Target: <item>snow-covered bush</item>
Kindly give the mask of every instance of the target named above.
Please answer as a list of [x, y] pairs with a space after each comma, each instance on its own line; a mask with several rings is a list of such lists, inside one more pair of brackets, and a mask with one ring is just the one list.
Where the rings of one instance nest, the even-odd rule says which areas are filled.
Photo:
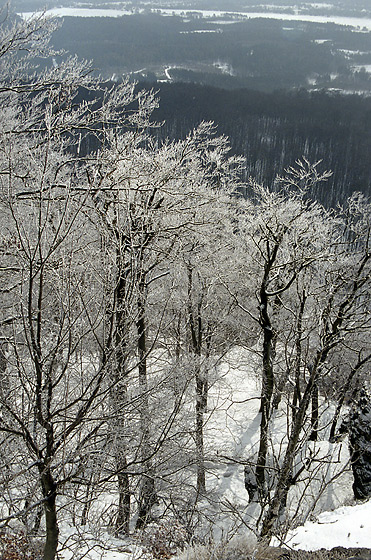
[[183, 550], [187, 544], [189, 536], [185, 527], [176, 521], [170, 521], [168, 520], [161, 523], [151, 524], [143, 531], [141, 538], [142, 543], [147, 550], [156, 558], [169, 558], [179, 550]]
[[197, 545], [184, 551], [184, 553], [179, 556], [179, 560], [237, 560], [254, 558], [257, 548], [257, 544], [254, 538], [245, 536], [243, 537], [237, 537], [233, 538], [229, 541], [212, 542], [207, 545]]

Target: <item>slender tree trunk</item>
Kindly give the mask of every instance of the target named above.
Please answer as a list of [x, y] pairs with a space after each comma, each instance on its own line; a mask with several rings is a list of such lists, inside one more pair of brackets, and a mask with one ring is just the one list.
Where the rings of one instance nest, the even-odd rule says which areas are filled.
[[300, 380], [301, 374], [302, 343], [303, 327], [303, 317], [307, 298], [305, 290], [303, 290], [299, 311], [296, 328], [297, 334], [295, 344], [295, 363], [294, 367], [295, 379], [295, 384], [292, 403], [292, 421], [294, 424], [297, 411], [300, 406], [301, 398], [301, 384]]
[[[282, 397], [283, 392], [288, 378], [288, 371], [286, 370], [280, 377], [274, 376], [273, 382], [274, 384], [274, 391], [272, 397], [272, 410], [278, 410]], [[274, 302], [272, 308], [272, 317], [269, 323], [272, 323], [277, 315], [279, 315], [279, 311], [282, 306], [282, 300], [280, 295], [275, 295]], [[277, 331], [273, 328], [273, 334], [271, 344], [271, 364], [273, 364], [274, 357], [276, 353], [276, 348], [278, 336], [277, 335]], [[282, 289], [283, 287], [279, 280], [278, 283], [277, 290]]]
[[311, 433], [309, 439], [311, 441], [318, 441], [319, 415], [319, 398], [318, 383], [314, 383], [311, 401]]
[[116, 535], [125, 534], [129, 535], [130, 525], [131, 501], [130, 482], [127, 470], [127, 464], [125, 434], [125, 408], [127, 401], [127, 389], [125, 376], [126, 374], [126, 357], [123, 363], [120, 359], [120, 365], [116, 364], [117, 368], [115, 377], [117, 382], [113, 391], [112, 399], [113, 403], [112, 410], [113, 414], [112, 431], [112, 437], [115, 444], [114, 448], [117, 477], [117, 485], [119, 500], [115, 528]]
[[[113, 379], [115, 383], [112, 392], [112, 403], [113, 420], [111, 428], [112, 430], [112, 437], [115, 444], [114, 448], [117, 477], [118, 503], [117, 515], [115, 525], [115, 532], [117, 536], [124, 534], [128, 535], [130, 530], [131, 497], [129, 476], [127, 472], [127, 466], [125, 432], [125, 409], [127, 402], [127, 368], [126, 364], [127, 358], [127, 333], [126, 329], [127, 323], [125, 319], [123, 310], [121, 308], [118, 313], [115, 337], [116, 358], [114, 362], [114, 372]], [[120, 302], [121, 306], [124, 302]]]
[[124, 534], [128, 535], [130, 530], [131, 495], [129, 477], [127, 471], [127, 460], [123, 451], [121, 458], [116, 455], [116, 462], [118, 485], [119, 501], [116, 522], [116, 534]]
[[57, 552], [59, 535], [59, 529], [57, 521], [56, 498], [57, 495], [56, 490], [56, 485], [49, 468], [40, 466], [40, 476], [42, 491], [44, 499], [44, 506], [46, 530], [46, 540], [44, 549], [43, 560], [54, 560]]
[[296, 415], [300, 406], [302, 396], [301, 393], [301, 379], [300, 381], [301, 373], [301, 343], [298, 337], [297, 344], [297, 351], [295, 361], [294, 371], [295, 375], [295, 383], [292, 400], [292, 422], [295, 422]]
[[312, 369], [303, 397], [301, 400], [300, 407], [293, 422], [289, 439], [282, 466], [280, 470], [274, 495], [270, 502], [266, 516], [264, 518], [259, 539], [268, 543], [274, 532], [274, 527], [282, 509], [282, 505], [286, 504], [288, 492], [290, 487], [290, 481], [292, 474], [292, 470], [300, 435], [304, 424], [305, 418], [311, 399], [318, 372], [318, 365]]
[[[282, 235], [276, 239], [272, 247], [268, 240], [266, 244], [267, 258], [264, 268], [264, 273], [260, 288], [259, 297], [259, 303], [260, 315], [259, 322], [263, 332], [262, 365], [262, 386], [260, 412], [261, 413], [260, 436], [258, 455], [255, 474], [257, 483], [260, 501], [263, 502], [266, 494], [265, 475], [268, 450], [269, 423], [271, 412], [271, 406], [274, 388], [274, 369], [273, 364], [276, 341], [276, 334], [273, 328], [269, 312], [269, 298], [272, 297], [268, 290], [270, 275], [274, 264], [276, 260], [280, 245], [284, 232], [282, 232]], [[281, 301], [277, 292], [274, 300], [281, 306]]]
[[[105, 320], [106, 331], [104, 336], [105, 344], [102, 362], [110, 369], [112, 386], [110, 391], [112, 415], [111, 429], [111, 437], [114, 444], [114, 456], [117, 475], [118, 505], [115, 527], [115, 535], [129, 534], [130, 526], [131, 502], [130, 481], [127, 469], [125, 427], [125, 409], [127, 402], [127, 368], [129, 323], [126, 308], [127, 304], [128, 276], [125, 264], [125, 250], [121, 233], [118, 229], [113, 231], [116, 237], [116, 244], [114, 249], [116, 253], [116, 278], [113, 301], [111, 303], [111, 286], [107, 286], [106, 321]], [[106, 255], [106, 248], [102, 246], [102, 254]], [[103, 260], [103, 268], [107, 266]]]
[[139, 284], [138, 307], [137, 332], [138, 336], [138, 356], [139, 360], [138, 367], [139, 383], [141, 394], [140, 421], [141, 421], [141, 453], [143, 468], [143, 473], [141, 481], [139, 500], [138, 513], [136, 528], [141, 529], [146, 525], [150, 517], [151, 510], [156, 501], [155, 482], [155, 476], [154, 469], [151, 457], [150, 438], [150, 415], [148, 397], [147, 356], [146, 332], [145, 285], [145, 278], [141, 278]]
[[8, 350], [8, 345], [7, 340], [0, 337], [0, 392], [1, 396], [4, 396], [9, 385], [7, 378], [5, 374], [7, 367], [6, 351]]
[[188, 268], [188, 317], [191, 339], [191, 350], [194, 360], [194, 368], [196, 389], [195, 420], [195, 434], [196, 456], [197, 479], [196, 482], [197, 496], [201, 495], [206, 493], [206, 476], [204, 452], [204, 414], [206, 410], [207, 404], [208, 383], [205, 377], [206, 373], [201, 373], [201, 355], [203, 340], [203, 324], [201, 314], [201, 301], [198, 302], [196, 318], [193, 308], [192, 302], [193, 280], [193, 270], [190, 265]]
[[263, 330], [263, 348], [262, 357], [263, 365], [262, 386], [260, 412], [261, 414], [259, 447], [256, 469], [256, 478], [260, 499], [262, 500], [265, 494], [265, 475], [268, 446], [269, 422], [271, 410], [271, 404], [274, 387], [273, 356], [274, 350], [273, 346], [274, 338], [274, 334], [268, 312], [268, 300], [265, 288], [265, 283], [263, 283], [260, 294], [261, 315], [260, 320], [261, 326]]
[[197, 474], [197, 480], [196, 485], [197, 491], [197, 495], [204, 494], [206, 493], [206, 476], [204, 454], [204, 429], [205, 395], [205, 383], [200, 377], [200, 372], [196, 374], [196, 405], [195, 409], [196, 413], [196, 429], [195, 434], [196, 452]]
[[[31, 343], [33, 365], [36, 373], [35, 396], [36, 394], [35, 421], [45, 433], [44, 448], [42, 452], [38, 451], [38, 466], [44, 506], [46, 533], [46, 538], [44, 548], [43, 560], [54, 560], [56, 556], [58, 547], [59, 531], [57, 519], [56, 499], [57, 495], [57, 484], [53, 477], [50, 465], [54, 456], [54, 429], [51, 419], [51, 408], [53, 389], [53, 379], [52, 372], [55, 364], [54, 359], [50, 367], [45, 367], [45, 361], [42, 351], [42, 342], [44, 281], [43, 269], [40, 268], [38, 280], [35, 274], [30, 260], [29, 270], [28, 301], [28, 320]], [[41, 250], [41, 242], [39, 248], [40, 263], [44, 262]], [[34, 299], [37, 300], [36, 306], [36, 313], [34, 313]], [[41, 232], [38, 239], [42, 239]]]

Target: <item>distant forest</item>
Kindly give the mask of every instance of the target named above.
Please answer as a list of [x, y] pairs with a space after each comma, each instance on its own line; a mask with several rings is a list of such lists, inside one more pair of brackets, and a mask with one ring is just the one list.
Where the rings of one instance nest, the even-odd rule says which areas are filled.
[[354, 95], [350, 96], [323, 92], [284, 92], [264, 93], [244, 89], [231, 91], [193, 84], [154, 84], [160, 98], [160, 107], [153, 116], [159, 121], [164, 121], [164, 125], [156, 133], [162, 138], [178, 139], [203, 120], [214, 121], [220, 134], [229, 135], [234, 153], [243, 154], [247, 162], [247, 174], [274, 188], [274, 177], [304, 155], [310, 162], [323, 161], [320, 169], [333, 171], [332, 177], [313, 194], [327, 206], [334, 206], [344, 201], [353, 191], [360, 191], [371, 196], [371, 98]]
[[[351, 94], [343, 95], [340, 91], [371, 91], [371, 76], [364, 68], [371, 64], [371, 34], [335, 24], [320, 24], [262, 19], [229, 22], [223, 25], [212, 18], [164, 16], [152, 13], [115, 18], [88, 18], [66, 17], [63, 24], [53, 37], [54, 46], [92, 61], [103, 80], [120, 81], [127, 74], [147, 88], [152, 87], [159, 92], [160, 108], [155, 114], [156, 119], [165, 123], [156, 133], [161, 138], [178, 139], [203, 120], [216, 122], [219, 133], [229, 136], [233, 151], [246, 157], [248, 175], [274, 188], [274, 177], [303, 156], [313, 163], [323, 159], [322, 168], [333, 171], [332, 177], [312, 194], [327, 206], [336, 206], [356, 190], [371, 195], [371, 97]], [[307, 91], [311, 84], [314, 91]]]
[[349, 27], [332, 24], [322, 24], [265, 19], [237, 20], [230, 16], [222, 24], [218, 18], [163, 16], [153, 13], [114, 18], [106, 17], [65, 17], [61, 28], [54, 34], [53, 43], [55, 47], [92, 61], [97, 72], [105, 79], [119, 78], [130, 73], [137, 79], [181, 81], [199, 83], [228, 89], [247, 88], [268, 91], [306, 87], [341, 89], [349, 91], [371, 91], [371, 78], [365, 67], [371, 66], [371, 33], [356, 32]]

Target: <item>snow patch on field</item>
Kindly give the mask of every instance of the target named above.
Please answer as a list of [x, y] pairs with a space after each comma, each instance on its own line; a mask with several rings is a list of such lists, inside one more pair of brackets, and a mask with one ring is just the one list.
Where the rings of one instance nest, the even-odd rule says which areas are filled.
[[354, 71], [364, 71], [369, 74], [371, 74], [371, 64], [358, 64], [360, 65], [355, 65], [352, 67]]

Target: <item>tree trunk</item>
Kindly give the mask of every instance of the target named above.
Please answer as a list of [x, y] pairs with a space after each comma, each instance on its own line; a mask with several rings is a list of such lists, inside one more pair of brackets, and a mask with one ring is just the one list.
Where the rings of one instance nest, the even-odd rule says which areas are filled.
[[8, 374], [6, 374], [7, 366], [7, 362], [6, 353], [8, 349], [8, 344], [5, 338], [0, 337], [0, 399], [5, 399], [6, 402], [9, 398], [9, 391], [10, 387]]
[[152, 508], [155, 505], [156, 501], [155, 480], [152, 474], [152, 470], [151, 466], [149, 466], [146, 473], [142, 475], [138, 508], [138, 515], [136, 525], [136, 529], [140, 530], [144, 528], [150, 520], [150, 516]]
[[123, 416], [124, 414], [123, 410], [127, 401], [127, 395], [126, 380], [121, 380], [121, 387], [116, 387], [113, 404], [113, 410], [112, 437], [115, 443], [115, 461], [117, 476], [117, 485], [119, 500], [115, 528], [115, 532], [117, 536], [123, 534], [129, 535], [130, 525], [131, 501], [130, 482], [127, 470], [126, 444], [125, 440], [125, 424]]
[[200, 377], [200, 372], [196, 374], [196, 427], [195, 435], [196, 451], [197, 475], [196, 489], [197, 487], [197, 495], [206, 493], [206, 479], [204, 453], [204, 436], [203, 431], [204, 423], [205, 401], [205, 383]]
[[58, 546], [59, 530], [57, 521], [56, 500], [56, 486], [51, 473], [48, 467], [44, 468], [40, 467], [41, 480], [41, 484], [44, 500], [44, 505], [46, 529], [46, 540], [44, 549], [43, 560], [54, 560], [56, 556]]
[[204, 452], [204, 415], [207, 405], [208, 383], [201, 371], [201, 357], [203, 341], [203, 323], [201, 313], [202, 304], [201, 299], [198, 303], [197, 308], [197, 313], [194, 313], [192, 302], [193, 280], [193, 270], [191, 266], [188, 266], [188, 284], [187, 288], [188, 298], [188, 317], [191, 339], [190, 349], [194, 360], [194, 369], [196, 389], [195, 420], [195, 437], [197, 478], [196, 483], [197, 497], [201, 494], [206, 494], [206, 478]]
[[296, 329], [295, 352], [294, 370], [295, 378], [295, 383], [292, 401], [292, 423], [294, 424], [296, 419], [296, 415], [298, 410], [300, 406], [301, 398], [301, 370], [302, 348], [303, 324], [303, 317], [306, 304], [307, 298], [305, 290], [303, 290], [301, 300], [297, 321]]
[[[272, 396], [272, 410], [278, 410], [282, 397], [283, 392], [289, 376], [287, 369], [284, 373], [281, 373], [280, 377], [274, 376], [273, 382], [274, 384], [274, 392]], [[280, 295], [275, 295], [274, 302], [272, 308], [272, 318], [269, 323], [272, 323], [272, 319], [274, 320], [277, 315], [279, 315], [279, 311], [282, 306], [282, 300]], [[273, 362], [276, 350], [277, 340], [277, 331], [273, 329], [271, 345], [271, 365]], [[283, 287], [279, 280], [277, 289], [282, 289]]]
[[316, 382], [313, 387], [311, 402], [311, 433], [309, 439], [311, 441], [318, 441], [319, 414], [319, 397], [318, 386]]
[[[260, 434], [259, 448], [256, 469], [256, 481], [258, 488], [260, 501], [263, 503], [266, 493], [265, 475], [268, 450], [268, 445], [269, 423], [271, 412], [271, 406], [274, 388], [274, 371], [273, 364], [276, 342], [277, 338], [271, 322], [269, 311], [269, 299], [271, 296], [268, 291], [269, 279], [272, 268], [276, 260], [282, 238], [276, 240], [272, 248], [267, 240], [267, 258], [264, 269], [264, 273], [260, 288], [259, 297], [259, 305], [260, 313], [259, 322], [263, 332], [262, 367], [262, 386], [260, 412], [261, 413]], [[276, 293], [275, 299], [276, 305], [281, 305], [280, 299]]]
[[151, 457], [150, 440], [150, 415], [148, 397], [147, 356], [146, 333], [145, 291], [145, 278], [141, 278], [139, 284], [138, 309], [137, 329], [138, 339], [137, 345], [139, 362], [138, 367], [139, 383], [141, 394], [140, 419], [141, 427], [141, 454], [143, 467], [143, 471], [140, 489], [137, 524], [136, 522], [136, 529], [142, 529], [146, 525], [150, 517], [151, 510], [156, 501], [155, 482], [154, 469]]
[[263, 541], [269, 542], [274, 533], [274, 527], [282, 509], [282, 505], [286, 503], [292, 475], [292, 470], [299, 439], [305, 420], [305, 416], [309, 406], [314, 386], [316, 382], [318, 367], [313, 367], [310, 377], [303, 396], [301, 400], [300, 407], [293, 422], [289, 439], [282, 466], [280, 470], [274, 495], [271, 501], [266, 515], [264, 518], [259, 538]]
[[301, 341], [298, 337], [297, 342], [298, 347], [295, 362], [295, 384], [292, 401], [292, 421], [294, 424], [296, 417], [297, 413], [300, 407], [301, 399], [302, 398], [301, 391], [301, 379], [300, 381], [301, 373]]
[[130, 530], [130, 519], [131, 501], [129, 477], [127, 471], [127, 460], [125, 455], [123, 454], [121, 458], [116, 457], [116, 462], [118, 485], [119, 501], [116, 522], [116, 535], [124, 534], [128, 535]]
[[[129, 325], [125, 309], [127, 296], [127, 276], [121, 252], [117, 249], [116, 259], [118, 274], [115, 290], [115, 312], [111, 319], [113, 323], [113, 332], [114, 352], [112, 358], [112, 379], [114, 383], [111, 391], [112, 411], [112, 438], [115, 443], [114, 450], [117, 475], [117, 485], [119, 500], [115, 528], [116, 535], [129, 534], [130, 526], [131, 500], [129, 476], [127, 472], [127, 465], [125, 435], [125, 407], [127, 403], [127, 362]], [[112, 343], [108, 342], [108, 350]], [[120, 242], [116, 246], [121, 247]]]
[[261, 294], [261, 325], [263, 329], [264, 336], [263, 343], [263, 370], [262, 383], [261, 404], [260, 409], [261, 415], [259, 448], [256, 469], [256, 480], [258, 487], [260, 499], [262, 500], [265, 494], [265, 478], [266, 462], [268, 450], [268, 443], [269, 423], [271, 408], [271, 404], [274, 387], [273, 358], [273, 347], [274, 335], [270, 320], [268, 313], [268, 300], [265, 292], [265, 288], [262, 287]]
[[[127, 402], [127, 363], [129, 328], [130, 322], [127, 315], [128, 295], [128, 271], [126, 243], [118, 217], [118, 195], [116, 191], [112, 200], [105, 203], [105, 211], [102, 215], [103, 221], [107, 228], [108, 237], [101, 235], [101, 252], [102, 258], [101, 267], [103, 271], [110, 270], [111, 258], [115, 259], [116, 269], [113, 278], [109, 280], [106, 276], [105, 295], [105, 312], [102, 360], [102, 368], [108, 368], [111, 378], [110, 396], [111, 402], [111, 422], [109, 427], [110, 437], [112, 443], [117, 479], [118, 505], [114, 531], [116, 535], [129, 534], [130, 518], [130, 484], [127, 466], [125, 436], [124, 413]], [[106, 212], [110, 206], [114, 215], [112, 222], [106, 219]], [[83, 515], [84, 524], [87, 520], [85, 515]], [[94, 204], [99, 199], [93, 197]]]

